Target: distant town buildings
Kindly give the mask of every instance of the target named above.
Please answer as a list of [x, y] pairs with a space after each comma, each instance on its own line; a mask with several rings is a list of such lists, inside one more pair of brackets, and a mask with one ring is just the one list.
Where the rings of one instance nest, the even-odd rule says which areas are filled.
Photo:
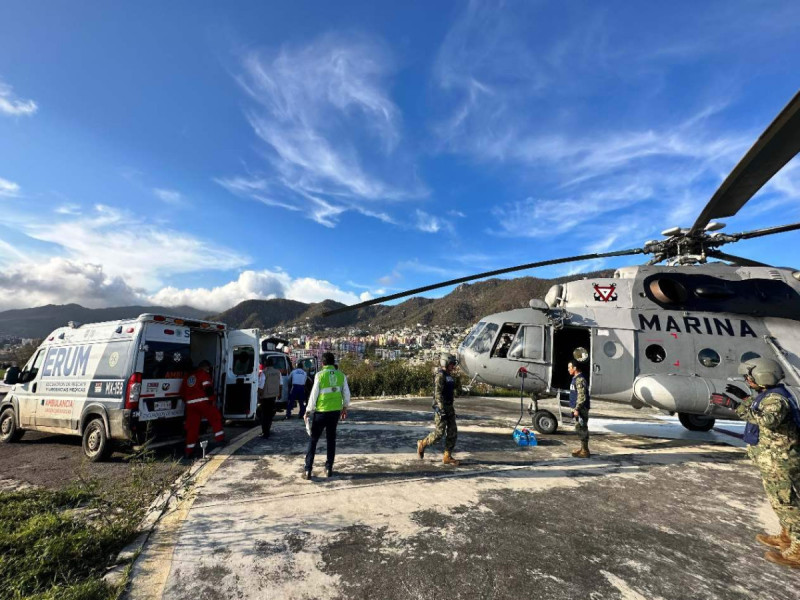
[[459, 327], [426, 326], [418, 323], [415, 327], [406, 327], [375, 333], [353, 329], [330, 332], [320, 332], [300, 333], [301, 327], [296, 326], [284, 331], [274, 331], [271, 335], [289, 340], [288, 352], [296, 359], [314, 356], [320, 358], [324, 352], [332, 352], [339, 358], [346, 356], [362, 359], [366, 357], [373, 357], [379, 360], [390, 360], [405, 359], [415, 362], [423, 362], [437, 358], [441, 352], [453, 352], [470, 330]]

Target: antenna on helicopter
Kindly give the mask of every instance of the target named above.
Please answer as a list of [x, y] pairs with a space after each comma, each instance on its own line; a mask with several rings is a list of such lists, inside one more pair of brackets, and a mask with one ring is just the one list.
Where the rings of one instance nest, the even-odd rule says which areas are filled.
[[725, 225], [712, 219], [734, 216], [758, 191], [800, 151], [800, 92], [798, 92], [770, 124], [722, 183], [698, 216], [691, 228], [672, 227], [661, 232], [666, 239], [646, 242], [645, 247], [545, 260], [481, 273], [424, 286], [324, 312], [322, 316], [329, 316], [441, 288], [503, 274], [546, 266], [593, 259], [642, 254], [654, 255], [648, 265], [666, 261], [670, 264], [690, 264], [705, 263], [708, 258], [716, 258], [744, 266], [767, 266], [755, 261], [721, 252], [719, 246], [738, 241], [800, 229], [800, 223], [791, 224], [732, 234], [716, 233]]

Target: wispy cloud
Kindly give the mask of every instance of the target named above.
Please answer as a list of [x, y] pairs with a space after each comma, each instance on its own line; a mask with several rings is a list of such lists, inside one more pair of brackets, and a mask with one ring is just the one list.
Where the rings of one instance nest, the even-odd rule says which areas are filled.
[[416, 219], [416, 228], [420, 231], [428, 233], [437, 233], [441, 231], [451, 232], [452, 233], [454, 229], [451, 223], [447, 220], [418, 209], [415, 210]]
[[55, 208], [55, 212], [60, 215], [80, 215], [82, 211], [80, 205], [73, 203], [67, 203], [62, 205]]
[[219, 177], [214, 180], [233, 193], [252, 197], [266, 204], [291, 210], [308, 207], [308, 217], [326, 226], [335, 226], [338, 215], [351, 210], [389, 222], [394, 221], [386, 210], [386, 204], [423, 197], [427, 192], [417, 177], [413, 158], [403, 141], [401, 112], [387, 92], [393, 67], [388, 51], [376, 40], [360, 36], [325, 36], [303, 47], [286, 46], [276, 53], [252, 52], [243, 58], [238, 83], [255, 105], [246, 114], [256, 136], [264, 145], [267, 166], [260, 175]]
[[31, 99], [26, 100], [18, 98], [14, 93], [11, 86], [0, 82], [0, 113], [11, 116], [30, 116], [36, 113], [38, 109], [37, 103]]
[[16, 183], [0, 177], [0, 197], [15, 197], [19, 195], [20, 190], [20, 186]]
[[179, 206], [185, 204], [184, 199], [182, 194], [175, 190], [163, 188], [154, 188], [153, 192], [157, 198], [168, 204], [175, 206]]

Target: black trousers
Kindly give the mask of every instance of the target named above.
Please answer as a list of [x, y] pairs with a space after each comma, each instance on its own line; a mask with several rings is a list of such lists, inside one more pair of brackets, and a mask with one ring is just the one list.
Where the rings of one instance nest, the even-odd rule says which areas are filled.
[[331, 411], [327, 412], [314, 412], [311, 427], [311, 435], [308, 446], [305, 461], [305, 470], [310, 471], [313, 466], [317, 445], [324, 429], [326, 433], [327, 451], [327, 459], [325, 465], [327, 469], [333, 469], [336, 447], [336, 430], [341, 415], [341, 411]]
[[260, 422], [261, 422], [262, 431], [262, 435], [266, 437], [269, 436], [272, 423], [275, 412], [275, 398], [261, 398], [258, 405]]

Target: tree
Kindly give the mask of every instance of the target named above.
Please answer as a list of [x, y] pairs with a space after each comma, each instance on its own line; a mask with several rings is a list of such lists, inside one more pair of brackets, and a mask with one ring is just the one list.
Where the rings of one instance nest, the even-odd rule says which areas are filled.
[[18, 365], [21, 369], [27, 362], [39, 346], [42, 340], [34, 340], [32, 341], [14, 348], [12, 352], [13, 360], [17, 362]]

